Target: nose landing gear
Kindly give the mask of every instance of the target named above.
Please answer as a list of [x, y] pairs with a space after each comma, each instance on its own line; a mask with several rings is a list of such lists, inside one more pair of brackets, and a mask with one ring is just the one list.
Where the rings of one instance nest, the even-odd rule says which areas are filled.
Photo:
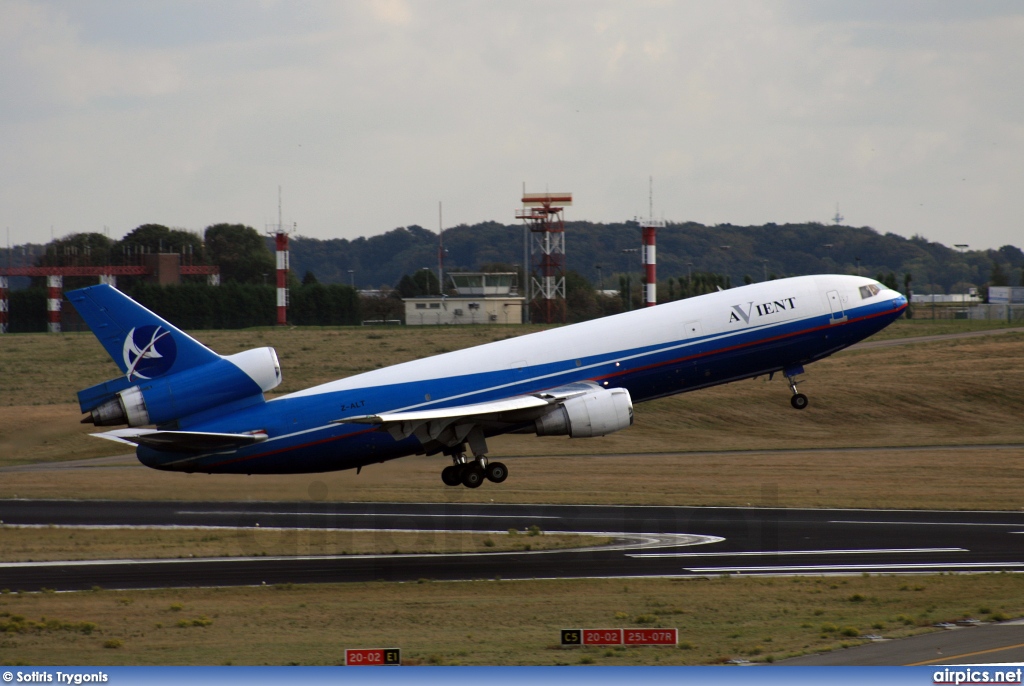
[[797, 391], [797, 385], [802, 382], [796, 381], [796, 376], [804, 373], [803, 366], [789, 368], [783, 369], [783, 374], [789, 384], [792, 393], [791, 404], [794, 409], [801, 410], [805, 409], [809, 403], [807, 396]]

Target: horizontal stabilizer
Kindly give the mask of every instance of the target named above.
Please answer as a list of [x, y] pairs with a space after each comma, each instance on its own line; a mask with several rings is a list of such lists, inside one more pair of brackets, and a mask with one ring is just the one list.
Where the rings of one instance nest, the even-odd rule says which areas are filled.
[[236, 449], [266, 440], [268, 434], [261, 432], [246, 433], [240, 434], [180, 431], [166, 431], [150, 429], [120, 429], [91, 435], [118, 442], [145, 446], [160, 451], [179, 453], [188, 452], [201, 453]]

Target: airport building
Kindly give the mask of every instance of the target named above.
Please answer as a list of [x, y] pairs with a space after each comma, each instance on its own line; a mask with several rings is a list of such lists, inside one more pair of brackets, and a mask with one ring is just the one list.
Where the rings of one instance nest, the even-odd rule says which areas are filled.
[[1024, 304], [1024, 287], [996, 286], [990, 286], [988, 292], [988, 302], [992, 304]]
[[405, 306], [405, 324], [415, 326], [428, 325], [521, 324], [524, 299], [517, 293], [517, 275], [513, 272], [488, 273], [480, 272], [465, 272], [448, 275], [456, 295], [430, 295], [403, 299]]

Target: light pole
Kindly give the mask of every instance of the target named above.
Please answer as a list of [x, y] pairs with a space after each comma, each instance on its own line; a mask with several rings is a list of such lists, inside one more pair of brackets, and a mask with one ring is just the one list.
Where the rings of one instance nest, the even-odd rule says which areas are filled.
[[353, 289], [354, 289], [354, 270], [352, 269], [348, 269], [347, 271], [349, 275], [350, 279], [350, 284]]
[[626, 256], [626, 275], [625, 280], [626, 302], [626, 307], [627, 311], [632, 309], [631, 294], [631, 283], [629, 267], [629, 254], [638, 252], [639, 248], [634, 248], [630, 249], [622, 249], [622, 253]]
[[764, 276], [764, 279], [765, 283], [768, 279], [767, 274], [767, 259], [762, 259]]
[[[959, 251], [962, 261], [965, 251], [969, 248], [969, 244], [954, 244], [954, 247]], [[966, 291], [963, 296], [962, 303], [966, 303]], [[966, 289], [966, 279], [963, 279], [964, 286]]]
[[599, 265], [595, 265], [595, 269], [597, 270], [599, 279], [599, 286], [598, 290], [603, 292], [603, 282], [602, 269], [602, 265], [598, 264]]
[[[720, 245], [719, 248], [720, 249], [727, 252], [727, 251], [731, 250], [732, 245]], [[723, 272], [727, 271], [727, 269], [725, 269], [725, 264], [723, 260]], [[717, 278], [721, 278], [722, 276], [720, 273]]]

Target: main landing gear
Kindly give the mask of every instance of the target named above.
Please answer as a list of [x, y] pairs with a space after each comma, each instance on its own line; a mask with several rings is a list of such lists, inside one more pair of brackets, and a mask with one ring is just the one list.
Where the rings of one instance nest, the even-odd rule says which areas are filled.
[[801, 410], [805, 409], [809, 403], [807, 396], [797, 391], [797, 385], [802, 382], [796, 381], [796, 376], [805, 372], [802, 366], [800, 367], [789, 368], [783, 369], [783, 374], [789, 384], [792, 393], [791, 404], [794, 409]]
[[502, 462], [489, 462], [486, 457], [481, 456], [471, 461], [463, 454], [453, 456], [454, 464], [443, 469], [441, 475], [444, 484], [450, 486], [457, 486], [461, 484], [468, 488], [478, 488], [485, 479], [495, 483], [501, 483], [506, 480], [508, 473], [507, 467]]

